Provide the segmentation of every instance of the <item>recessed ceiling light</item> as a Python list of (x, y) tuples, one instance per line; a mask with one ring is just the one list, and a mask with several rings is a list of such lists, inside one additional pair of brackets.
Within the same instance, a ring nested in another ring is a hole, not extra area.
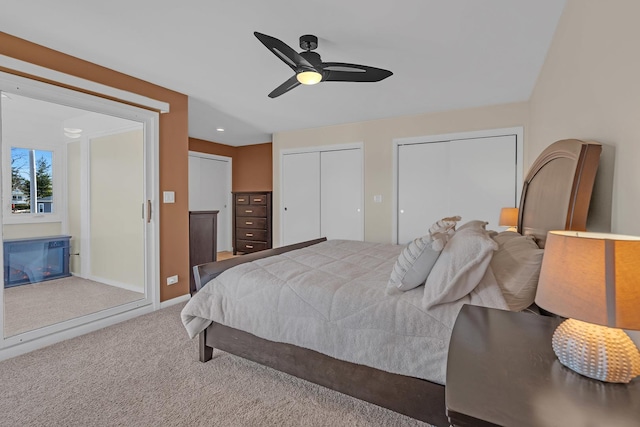
[(224, 128), (217, 128), (216, 131), (220, 132), (224, 132)]
[(65, 132), (64, 135), (68, 137), (74, 139), (82, 137), (80, 133), (71, 133)]
[(82, 132), (82, 129), (73, 128), (69, 128), (65, 127), (64, 130), (67, 133), (77, 134)]

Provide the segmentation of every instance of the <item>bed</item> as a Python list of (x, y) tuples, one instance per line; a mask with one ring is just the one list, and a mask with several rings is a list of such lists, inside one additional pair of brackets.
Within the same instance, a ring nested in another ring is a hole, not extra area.
[[(449, 333), (458, 310), (465, 303), (509, 309), (491, 280), (491, 269), (487, 269), (471, 291), (434, 307), (424, 307), (426, 295), (436, 284), (397, 293), (386, 284), (403, 246), (320, 239), (194, 267), (197, 292), (183, 310), (183, 322), (191, 335), (199, 335), (201, 362), (210, 361), (214, 347), (434, 425), (448, 426), (444, 396), (444, 372)], [(588, 210), (601, 150), (600, 144), (575, 140), (561, 140), (545, 149), (531, 167), (522, 190), (517, 230), (535, 240), (537, 247), (543, 250), (547, 231), (555, 229), (585, 230)], [(301, 300), (308, 304), (296, 309), (293, 300)], [(441, 252), (453, 246), (453, 237)], [(430, 320), (421, 322), (420, 317), (426, 314)], [(461, 229), (452, 236), (464, 235)]]

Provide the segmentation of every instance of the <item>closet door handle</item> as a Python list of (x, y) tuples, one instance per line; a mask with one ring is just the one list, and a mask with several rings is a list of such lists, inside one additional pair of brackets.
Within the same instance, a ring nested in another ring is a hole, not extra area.
[(147, 223), (149, 223), (151, 222), (152, 208), (151, 200), (147, 200)]

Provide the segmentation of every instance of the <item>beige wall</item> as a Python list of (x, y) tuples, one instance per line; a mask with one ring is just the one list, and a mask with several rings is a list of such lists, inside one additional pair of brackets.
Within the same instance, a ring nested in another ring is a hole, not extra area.
[(143, 130), (138, 130), (120, 134), (90, 139), (90, 220), (91, 240), (90, 244), (91, 256), (91, 277), (115, 285), (121, 285), (129, 289), (144, 292), (144, 221), (141, 215), (141, 207), (144, 202), (143, 184), (144, 180), (143, 164), (144, 160), (144, 151)]
[(61, 222), (49, 222), (45, 223), (21, 224), (4, 224), (2, 236), (4, 239), (27, 238), (60, 235), (62, 234), (61, 229)]
[[(364, 146), (365, 180), (365, 240), (375, 242), (392, 242), (393, 146), (393, 139), (523, 126), (525, 130), (525, 144), (527, 138), (526, 131), (528, 124), (529, 111), (527, 102), (479, 108), (385, 119), (327, 127), (276, 133), (273, 137), (273, 176), (274, 198), (273, 231), (274, 245), (280, 245), (280, 151), (286, 149), (362, 142)], [(373, 203), (373, 195), (382, 195), (382, 203)]]
[[(594, 201), (605, 216), (612, 193), (612, 231), (618, 233), (640, 235), (640, 222), (636, 219), (640, 208), (640, 169), (637, 165), (640, 155), (640, 56), (637, 52), (640, 39), (640, 27), (636, 22), (640, 14), (640, 2), (636, 0), (618, 0), (611, 2), (596, 0), (568, 0), (549, 52), (530, 101), (531, 117), (531, 128), (525, 150), (531, 160), (550, 142), (568, 137), (597, 141), (611, 146), (601, 160), (601, 172), (598, 177), (599, 192), (594, 195)], [(613, 185), (602, 180), (612, 175)]]
[[(636, 0), (618, 0), (611, 2), (596, 0), (568, 0), (550, 49), (530, 101), (531, 117), (530, 139), (524, 148), (531, 160), (551, 141), (570, 137), (597, 141), (609, 145), (601, 160), (594, 199), (599, 216), (611, 216), (611, 231), (622, 234), (640, 235), (640, 222), (637, 218), (640, 207), (640, 169), (637, 165), (640, 153), (640, 57), (637, 53), (640, 29), (636, 22), (640, 14), (640, 2)], [(630, 332), (630, 336), (640, 347), (640, 332)]]

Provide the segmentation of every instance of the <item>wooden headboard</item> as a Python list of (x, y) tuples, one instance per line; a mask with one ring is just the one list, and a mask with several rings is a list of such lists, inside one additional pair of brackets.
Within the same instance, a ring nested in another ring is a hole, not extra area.
[(587, 215), (602, 147), (599, 143), (582, 141), (574, 139), (568, 139), (555, 142), (545, 149), (536, 160), (524, 181), (519, 211), (518, 230), (521, 234), (534, 236), (540, 248), (544, 247), (547, 232), (551, 230), (571, 230), (582, 231), (586, 230)]

